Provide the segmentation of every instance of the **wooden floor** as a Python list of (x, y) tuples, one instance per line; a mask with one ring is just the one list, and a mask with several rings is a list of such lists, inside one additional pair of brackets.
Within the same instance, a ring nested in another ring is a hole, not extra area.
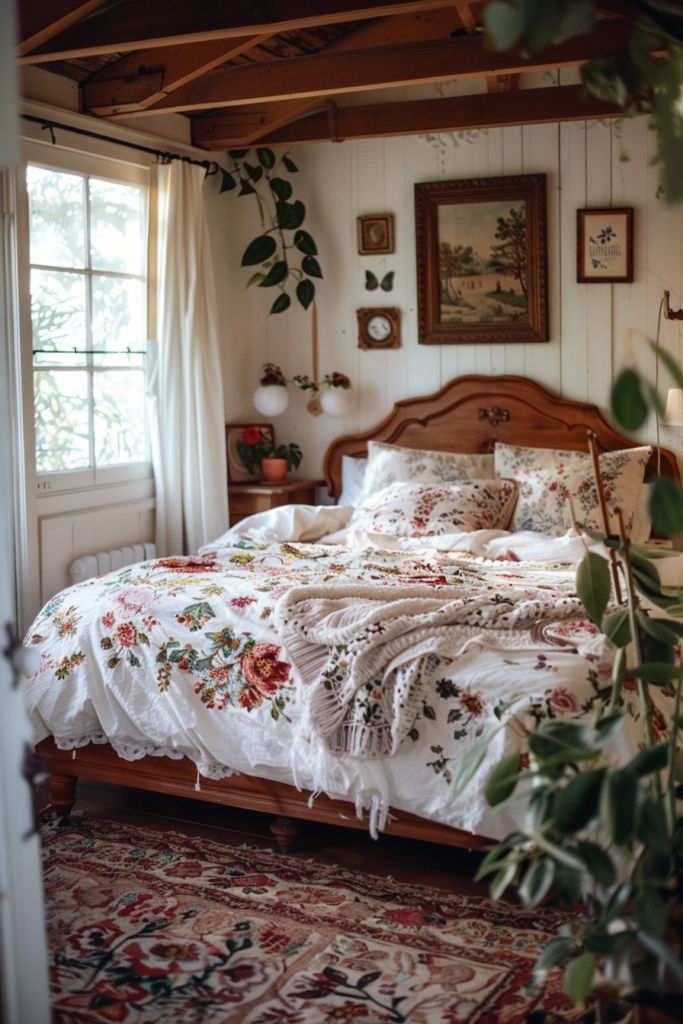
[[(403, 882), (430, 885), (455, 893), (487, 895), (487, 885), (473, 881), (482, 856), (474, 852), (390, 836), (381, 836), (376, 842), (364, 831), (307, 822), (291, 856), (337, 864), (350, 869), (393, 878)], [(269, 830), (272, 819), (269, 815), (100, 783), (80, 780), (74, 810), (104, 819), (142, 825), (162, 831), (171, 830), (189, 835), (201, 835), (227, 845), (246, 843), (274, 850), (277, 844)]]

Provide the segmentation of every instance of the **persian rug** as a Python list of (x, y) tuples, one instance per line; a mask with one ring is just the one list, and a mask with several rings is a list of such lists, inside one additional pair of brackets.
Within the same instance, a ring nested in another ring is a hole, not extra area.
[(48, 817), (42, 826), (53, 1012), (55, 1024), (168, 1024), (172, 1022), (211, 1024), (323, 1024), (328, 1021), (370, 1024), (522, 1024), (532, 1010), (563, 1011), (569, 1006), (561, 991), (561, 978), (551, 976), (543, 993), (530, 990), (531, 969), (541, 946), (551, 937), (561, 918), (554, 911), (530, 911), (476, 897), (458, 895), (257, 849), (223, 845), (208, 839), (76, 816), (63, 826)]

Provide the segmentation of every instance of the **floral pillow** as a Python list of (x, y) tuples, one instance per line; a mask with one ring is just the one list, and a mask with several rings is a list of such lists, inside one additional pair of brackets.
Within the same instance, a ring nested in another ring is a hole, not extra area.
[(423, 537), (455, 532), (469, 532), (482, 529), (505, 529), (509, 523), (517, 492), (514, 480), (492, 479), (440, 485), (402, 482), (396, 482), (370, 496), (363, 505), (357, 508), (348, 525), (369, 532), (398, 536)]
[(396, 482), (445, 483), (478, 479), (489, 479), (495, 476), (493, 454), (474, 454), (414, 449), (371, 440), (368, 444), (368, 459), (362, 490), (358, 504), (362, 504), (370, 496)]
[[(495, 466), (497, 474), (518, 480), (519, 495), (512, 519), (511, 529), (530, 530), (551, 535), (561, 535), (573, 526), (574, 519), (588, 529), (601, 530), (602, 526), (597, 490), (594, 479), (591, 457), (587, 453), (552, 449), (542, 449), (495, 443)], [(652, 452), (651, 446), (643, 446), (630, 449), (601, 453), (599, 459), (609, 516), (609, 532), (618, 532), (617, 508), (621, 507), (627, 532), (631, 532), (646, 467)]]

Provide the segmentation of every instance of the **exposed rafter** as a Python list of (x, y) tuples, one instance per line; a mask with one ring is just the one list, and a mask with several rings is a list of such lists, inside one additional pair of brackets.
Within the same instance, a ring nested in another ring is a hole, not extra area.
[(453, 6), (453, 0), (289, 0), (261, 0), (257, 5), (251, 0), (203, 0), (199, 2), (171, 3), (167, 0), (126, 0), (89, 19), (87, 27), (77, 23), (23, 57), (23, 63), (42, 63), (108, 53), (121, 53), (184, 43), (201, 42), (230, 37), (281, 33), (306, 28), (399, 14), (417, 13), (431, 9)]
[(105, 0), (40, 0), (40, 2), (22, 3), (19, 9), (19, 40), (18, 53), (24, 54), (35, 48), (44, 44), (54, 37), (63, 32), (104, 4)]
[(489, 50), (480, 36), (469, 36), (451, 40), (386, 47), (378, 49), (326, 54), (295, 58), (266, 65), (247, 65), (219, 70), (178, 90), (171, 96), (148, 108), (147, 112), (186, 112), (260, 102), (265, 103), (294, 97), (334, 96), (341, 93), (524, 72), (576, 66), (596, 56), (614, 53), (624, 48), (628, 33), (628, 24), (615, 21), (599, 23), (591, 34), (578, 37), (528, 58), (515, 50), (502, 53)]
[[(285, 145), (431, 132), (447, 132), (515, 125), (620, 117), (624, 112), (615, 105), (584, 96), (581, 85), (478, 94), (465, 96), (337, 108), (309, 116), (277, 130), (262, 139), (264, 144)], [(202, 148), (219, 150), (235, 147), (245, 142), (233, 118), (198, 118), (193, 121), (193, 142)]]
[[(228, 39), (196, 44), (139, 51), (121, 58), (82, 83), (82, 107), (101, 116), (129, 112), (144, 108), (159, 100), (182, 85), (243, 52), (253, 50), (269, 37), (258, 36), (245, 39)], [(336, 39), (324, 48), (325, 53), (389, 45), (404, 41), (416, 42), (446, 37), (461, 25), (455, 10), (445, 8), (408, 15), (397, 15), (375, 20)], [(304, 99), (281, 104), (276, 116), (269, 120), (264, 130), (269, 130), (317, 107), (319, 101)], [(265, 49), (250, 53), (250, 57), (259, 63), (271, 63), (279, 59)], [(162, 96), (154, 92), (162, 81)], [(188, 74), (193, 66), (196, 73)], [(228, 54), (220, 58), (221, 51)], [(204, 69), (198, 70), (203, 61)], [(156, 77), (144, 78), (155, 73)]]

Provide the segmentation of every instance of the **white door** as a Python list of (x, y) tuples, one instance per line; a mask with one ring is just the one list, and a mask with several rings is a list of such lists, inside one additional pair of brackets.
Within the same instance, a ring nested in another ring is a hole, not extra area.
[[(0, 182), (0, 568), (0, 752), (0, 1020), (9, 1024), (49, 1024), (49, 1008), (46, 952), (39, 839), (35, 834), (27, 838), (33, 826), (29, 784), (22, 776), (25, 747), (30, 737), (20, 690), (16, 687), (8, 652), (8, 628), (13, 630), (16, 617), (14, 583), (12, 477), (13, 456), (9, 440), (13, 435), (10, 407), (10, 342), (12, 326), (11, 268), (8, 264), (12, 228), (11, 191)], [(16, 84), (14, 78), (14, 47), (13, 4), (0, 1), (0, 179), (6, 169), (17, 162), (18, 149), (16, 127)]]

